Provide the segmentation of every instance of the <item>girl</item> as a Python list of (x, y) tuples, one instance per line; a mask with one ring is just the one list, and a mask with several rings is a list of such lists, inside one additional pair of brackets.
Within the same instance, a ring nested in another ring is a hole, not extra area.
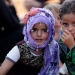
[[(29, 13), (25, 16), (24, 21), (25, 25), (23, 31), (24, 37), (24, 41), (19, 43), (14, 47), (11, 50), (6, 56), (5, 60), (4, 61), (1, 66), (0, 71), (0, 75), (4, 75), (8, 72), (9, 75), (59, 75), (59, 56), (58, 58), (59, 54), (58, 54), (59, 52), (58, 47), (58, 43), (55, 41), (54, 36), (54, 17), (52, 13), (48, 10), (43, 8), (32, 8)], [(20, 63), (20, 64), (15, 67), (19, 67), (17, 68), (12, 68), (12, 67), (19, 59)], [(21, 65), (23, 64), (24, 62), (24, 65)], [(21, 63), (22, 61), (22, 64)]]
[(75, 75), (75, 52), (74, 54), (75, 50), (75, 0), (65, 0), (61, 6), (60, 11), (60, 16), (61, 22), (63, 33), (61, 40), (59, 41), (60, 49), (61, 55), (60, 53), (60, 58), (63, 64), (65, 61), (69, 74), (71, 75)]

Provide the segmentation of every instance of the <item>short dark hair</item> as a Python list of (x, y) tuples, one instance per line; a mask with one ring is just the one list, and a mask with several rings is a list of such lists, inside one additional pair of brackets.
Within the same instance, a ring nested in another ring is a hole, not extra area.
[(61, 20), (63, 15), (72, 13), (75, 14), (75, 0), (65, 0), (62, 4), (60, 9), (59, 12), (59, 13), (60, 18)]

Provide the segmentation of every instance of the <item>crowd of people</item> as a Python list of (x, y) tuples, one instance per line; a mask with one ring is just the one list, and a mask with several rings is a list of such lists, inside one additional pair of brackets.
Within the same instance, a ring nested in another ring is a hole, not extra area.
[[(0, 34), (1, 32), (0, 39), (0, 75), (75, 75), (75, 57), (74, 59), (75, 53), (74, 54), (75, 46), (75, 0), (62, 0), (58, 3), (50, 3), (46, 4), (46, 1), (48, 0), (33, 0), (34, 3), (30, 3), (34, 5), (32, 5), (26, 6), (28, 10), (28, 12), (29, 13), (25, 14), (24, 21), (23, 23), (20, 23), (20, 21), (16, 13), (16, 10), (14, 6), (12, 5), (10, 0), (0, 0), (0, 9), (1, 7), (0, 16)], [(25, 6), (27, 2), (26, 1)]]

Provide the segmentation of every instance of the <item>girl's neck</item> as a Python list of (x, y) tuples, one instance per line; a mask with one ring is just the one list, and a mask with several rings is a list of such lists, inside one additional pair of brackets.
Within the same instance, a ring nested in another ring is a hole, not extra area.
[(40, 50), (36, 51), (38, 50), (33, 50), (34, 53), (39, 55), (40, 54), (44, 51), (41, 49)]

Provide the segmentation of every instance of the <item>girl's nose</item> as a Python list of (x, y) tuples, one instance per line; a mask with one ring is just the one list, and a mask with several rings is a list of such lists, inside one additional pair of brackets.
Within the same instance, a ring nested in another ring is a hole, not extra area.
[(37, 31), (37, 36), (41, 37), (40, 36), (42, 35), (42, 31), (40, 30)]

